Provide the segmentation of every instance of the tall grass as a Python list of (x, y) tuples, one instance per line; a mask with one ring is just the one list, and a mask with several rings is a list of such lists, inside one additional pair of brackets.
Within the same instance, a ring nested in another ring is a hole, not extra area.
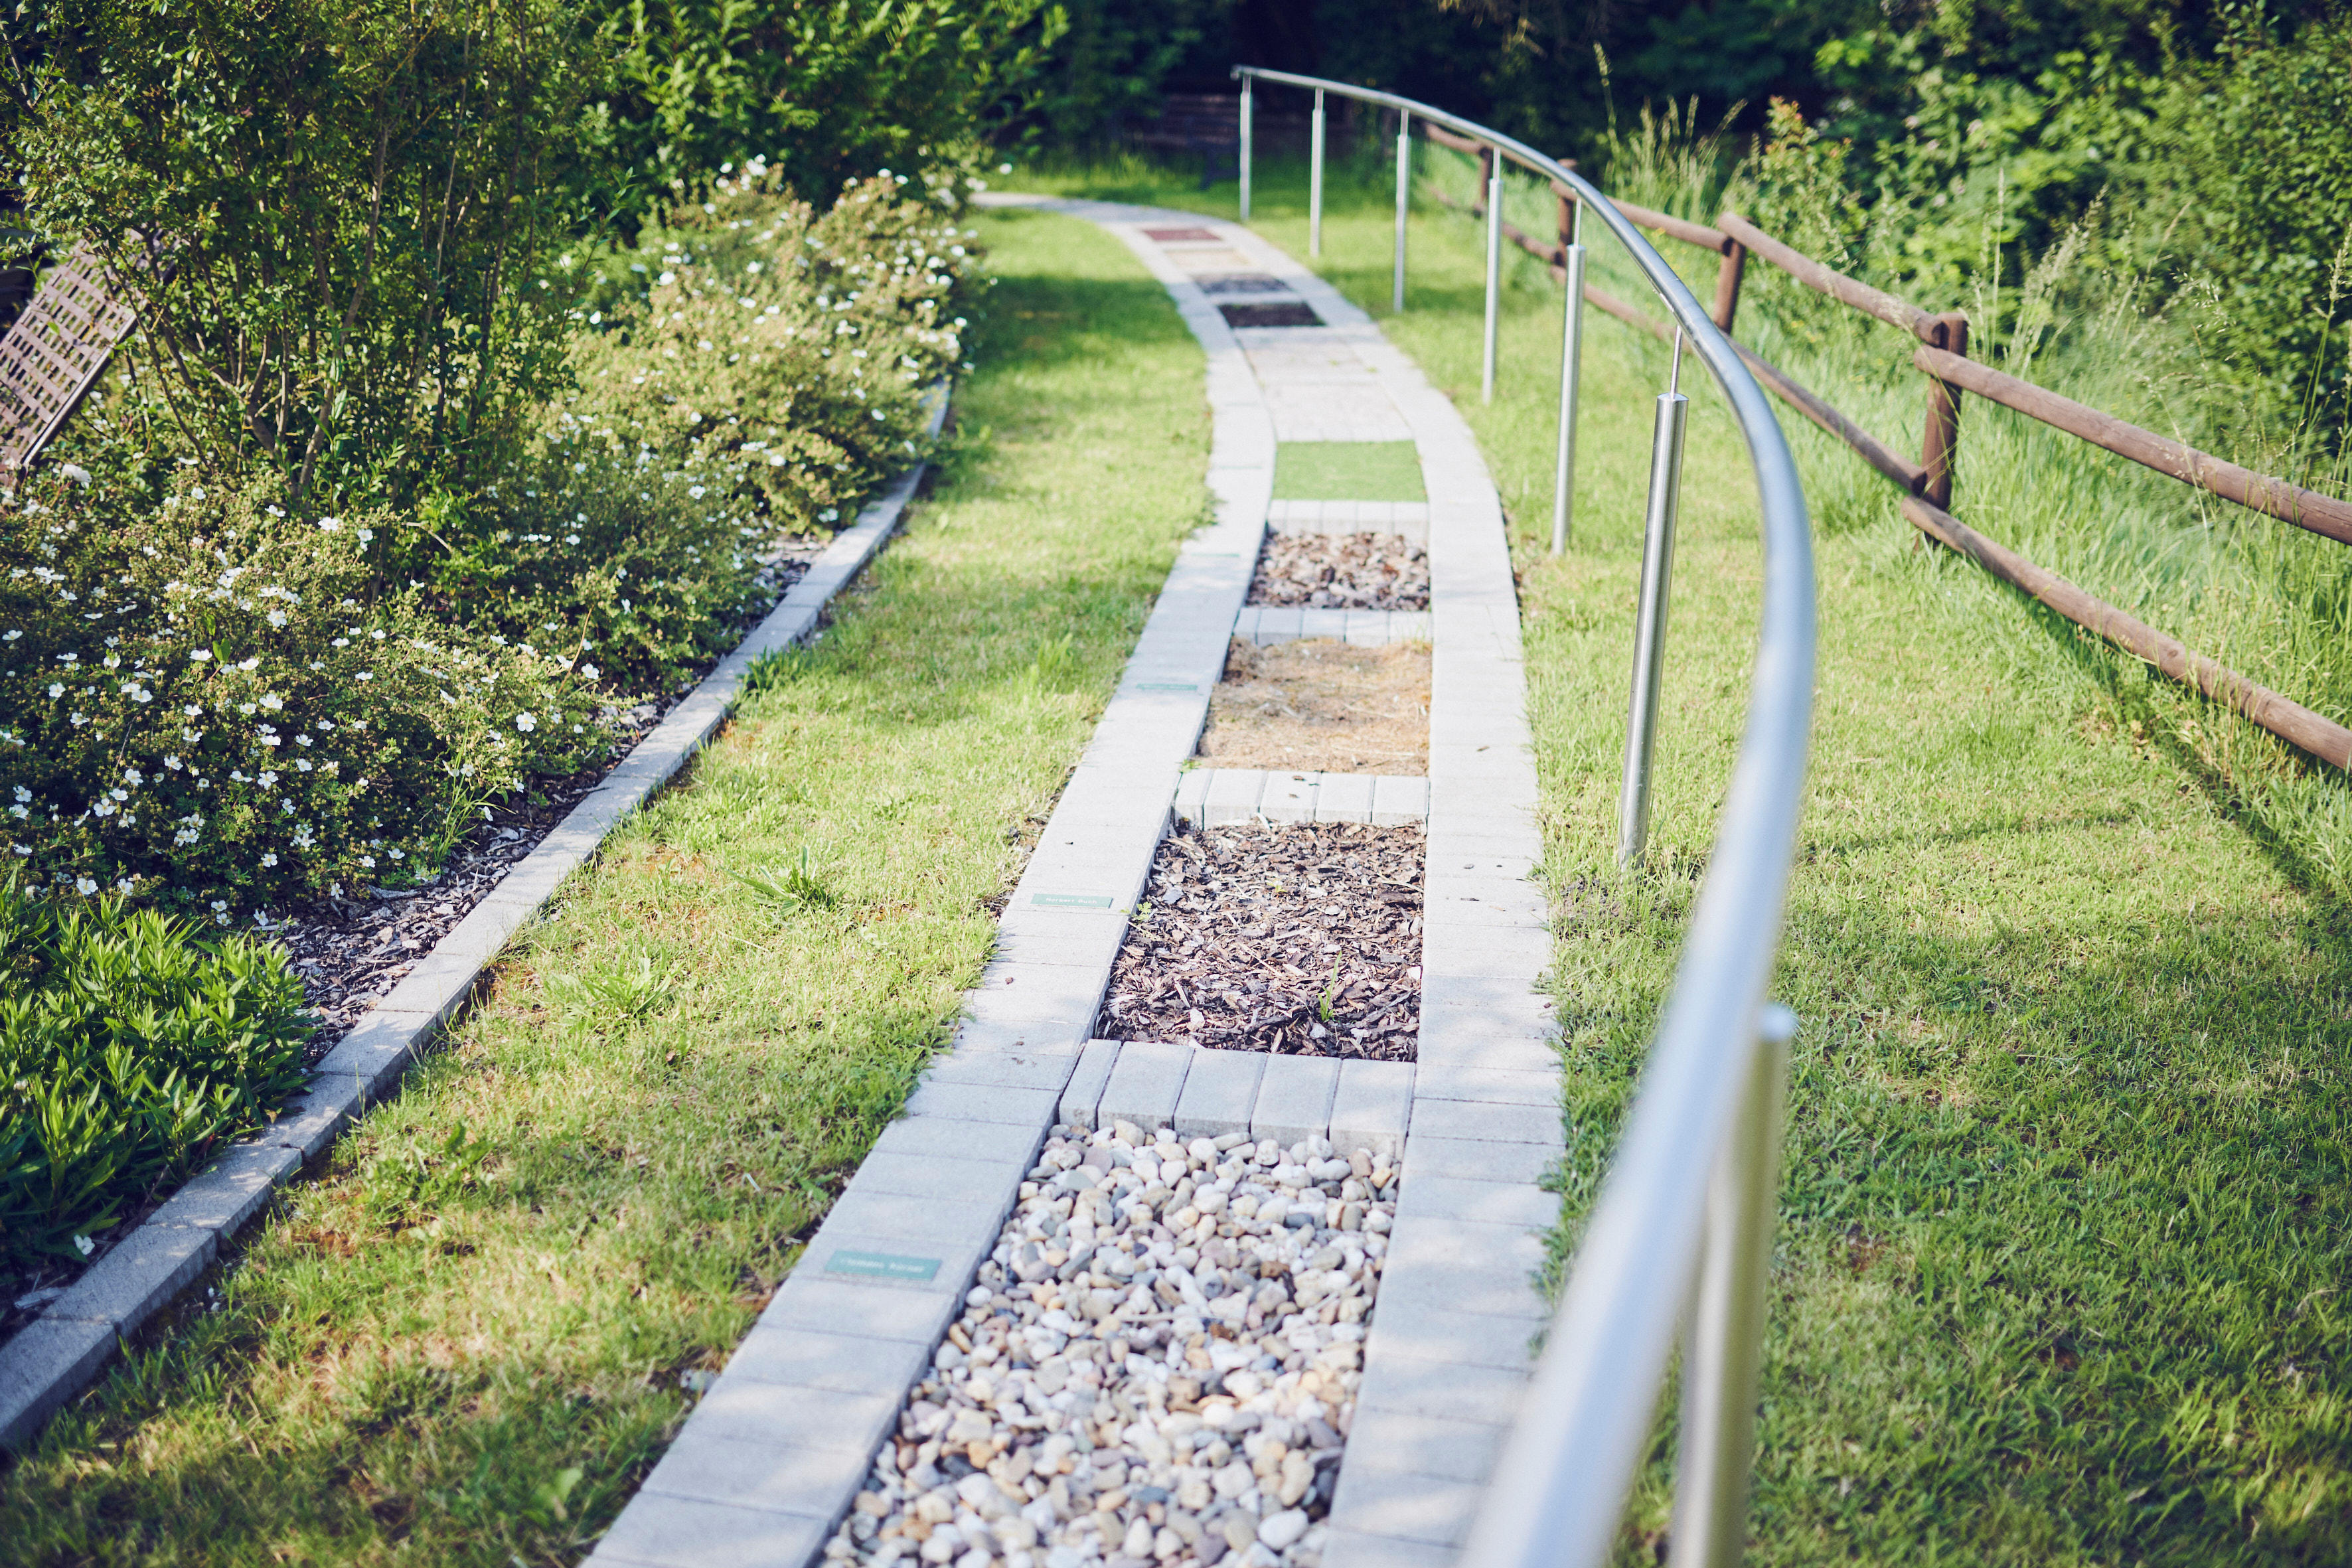
[[(1973, 527), (2226, 665), (2340, 722), (2352, 719), (2352, 548), (2244, 510), (1979, 398), (1965, 401), (1952, 509)], [(2194, 279), (2102, 272), (2099, 203), (2018, 273), (2003, 276), (1997, 199), (1989, 212), (1981, 263), (1958, 300), (1917, 301), (1970, 314), (1972, 356), (2216, 455), (2336, 496), (2352, 491), (2352, 457), (2328, 436), (2352, 421), (2312, 396), (2285, 426), (2211, 395), (2212, 291)], [(2013, 660), (2049, 664), (2095, 716), (2179, 754), (2294, 874), (2338, 896), (2352, 891), (2352, 801), (2344, 775), (2009, 591), (1961, 586), (1975, 569), (1937, 552), (1929, 559), (1896, 509), (1897, 493), (1840, 442), (1784, 411), (1818, 530), (1874, 536), (1884, 569), (1953, 573), (1953, 635), (1993, 641)], [(1736, 335), (1897, 451), (1917, 451), (1927, 403), (1909, 334), (1832, 301), (1751, 258)], [(1706, 223), (1728, 205), (1754, 211), (1758, 165), (1687, 110), (1668, 106), (1611, 133), (1602, 188), (1626, 200)], [(1584, 228), (1590, 281), (1647, 310), (1655, 299), (1629, 256), (1597, 223)], [(1477, 185), (1473, 160), (1433, 148), (1423, 151), (1423, 188), (1466, 203)], [(1535, 180), (1507, 183), (1504, 215), (1535, 234), (1554, 231), (1554, 200)], [(1657, 246), (1704, 301), (1711, 297), (1717, 258), (1662, 237)], [(2334, 258), (2327, 315), (2352, 287), (2352, 236)], [(1824, 258), (1863, 273), (1891, 241), (1874, 232), (1850, 253)], [(1512, 282), (1549, 287), (1538, 261), (1513, 253)], [(1834, 233), (1838, 214), (1822, 213), (1811, 232)], [(2322, 353), (2345, 353), (2340, 337), (2322, 339)]]

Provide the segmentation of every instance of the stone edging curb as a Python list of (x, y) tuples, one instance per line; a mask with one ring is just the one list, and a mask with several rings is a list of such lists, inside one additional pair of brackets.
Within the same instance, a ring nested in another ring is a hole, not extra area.
[[(620, 824), (672, 778), (730, 713), (753, 660), (806, 638), (830, 600), (867, 564), (897, 525), (929, 465), (919, 463), (900, 476), (824, 549), (774, 608), (664, 721), (381, 1000), (360, 1019), (314, 1070), (310, 1087), (255, 1140), (233, 1146), (122, 1238), (37, 1319), (0, 1345), (0, 1447), (29, 1448), (52, 1414), (94, 1381), (121, 1342), (197, 1278), (231, 1237), (359, 1115), (394, 1089), (419, 1050), (467, 1003), (483, 972)], [(936, 438), (947, 416), (945, 385), (937, 390), (928, 434)]]

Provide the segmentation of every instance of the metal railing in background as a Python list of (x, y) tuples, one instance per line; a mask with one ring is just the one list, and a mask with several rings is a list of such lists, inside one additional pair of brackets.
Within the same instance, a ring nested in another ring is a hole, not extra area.
[[(1578, 209), (1570, 235), (1554, 539), (1563, 544), (1573, 475), (1583, 214), (1589, 210), (1624, 247), (1727, 399), (1748, 447), (1761, 503), (1764, 563), (1761, 616), (1747, 720), (1708, 863), (1635, 1102), (1528, 1393), (1462, 1558), (1475, 1568), (1600, 1564), (1607, 1560), (1648, 1435), (1680, 1323), (1688, 1323), (1674, 1540), (1677, 1564), (1729, 1564), (1739, 1557), (1752, 1454), (1765, 1285), (1776, 1206), (1779, 1130), (1792, 1016), (1763, 994), (1778, 948), (1806, 769), (1816, 634), (1810, 524), (1793, 459), (1762, 389), (1718, 324), (1625, 214), (1570, 167), (1499, 132), (1401, 96), (1286, 72), (1237, 67), (1244, 98), (1256, 81), (1350, 98), (1400, 115), (1394, 308), (1402, 310), (1412, 119), (1476, 141), (1496, 160), (1487, 181), (1489, 235), (1499, 230), (1499, 160), (1507, 159), (1553, 184)], [(1682, 426), (1678, 384), (1660, 402), (1658, 457), (1653, 466), (1650, 546), (1659, 551), (1656, 631), (1663, 634)], [(1643, 815), (1646, 817), (1647, 754), (1639, 759)], [(1648, 660), (1663, 658), (1662, 635), (1648, 637)], [(1490, 263), (1488, 322), (1500, 279)], [(1636, 692), (1657, 672), (1636, 670)]]

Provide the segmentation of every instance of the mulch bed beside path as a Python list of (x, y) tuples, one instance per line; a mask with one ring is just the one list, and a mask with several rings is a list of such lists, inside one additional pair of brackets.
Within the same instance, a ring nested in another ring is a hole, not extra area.
[(1423, 611), (1429, 607), (1430, 570), (1426, 549), (1401, 535), (1366, 531), (1349, 533), (1270, 533), (1266, 538), (1248, 599), (1250, 605), (1395, 611)]
[(1155, 855), (1148, 892), (1116, 963), (1097, 1033), (1104, 1038), (1181, 1042), (1214, 1048), (1394, 1060), (1412, 1060), (1418, 1036), (1423, 837), (1421, 828), (1339, 824), (1197, 827), (1180, 822)]
[[(320, 1058), (383, 995), (557, 826), (692, 689), (709, 668), (698, 668), (677, 689), (604, 715), (614, 732), (604, 764), (535, 786), (538, 803), (490, 807), (490, 817), (462, 841), (433, 880), (409, 889), (369, 889), (364, 899), (311, 907), (270, 928), (268, 933), (287, 949), (321, 1026), (312, 1040), (311, 1057)], [(739, 641), (774, 608), (831, 540), (796, 539), (788, 542), (760, 578), (761, 594), (733, 629)]]

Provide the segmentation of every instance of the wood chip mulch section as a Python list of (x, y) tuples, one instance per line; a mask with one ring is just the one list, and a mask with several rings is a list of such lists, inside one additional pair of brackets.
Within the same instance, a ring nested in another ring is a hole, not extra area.
[(1334, 824), (1195, 827), (1179, 822), (1157, 850), (1146, 896), (1116, 963), (1097, 1033), (1104, 1038), (1183, 1042), (1213, 1048), (1392, 1060), (1414, 1059), (1419, 1021), (1423, 836), (1420, 828)]
[(1253, 605), (1319, 608), (1412, 611), (1425, 610), (1429, 605), (1430, 572), (1426, 549), (1400, 535), (1365, 531), (1349, 533), (1270, 533), (1265, 541), (1247, 602)]

